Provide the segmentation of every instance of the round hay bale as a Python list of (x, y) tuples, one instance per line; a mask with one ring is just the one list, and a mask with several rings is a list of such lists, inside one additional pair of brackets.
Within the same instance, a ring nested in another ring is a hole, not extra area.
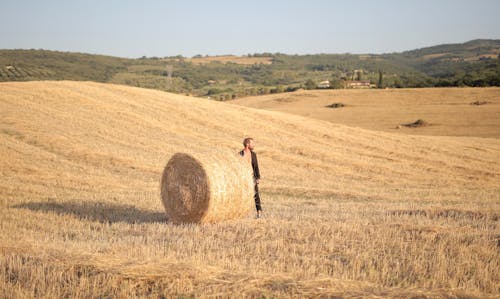
[(251, 166), (236, 153), (212, 151), (214, 152), (192, 154), (184, 153), (177, 153), (172, 156), (164, 169), (161, 181), (161, 198), (166, 211), (167, 217), (172, 223), (213, 223), (225, 220), (244, 217), (249, 213), (252, 207), (254, 192), (254, 186)]

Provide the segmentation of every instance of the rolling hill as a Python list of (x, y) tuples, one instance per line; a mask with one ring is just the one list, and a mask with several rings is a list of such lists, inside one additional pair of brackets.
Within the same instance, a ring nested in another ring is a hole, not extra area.
[(0, 50), (0, 82), (46, 80), (73, 80), (103, 82), (155, 89), (183, 94), (209, 97), (220, 100), (225, 100), (243, 96), (282, 92), (303, 87), (309, 79), (317, 83), (324, 80), (330, 80), (336, 89), (342, 86), (341, 81), (355, 79), (354, 70), (361, 70), (362, 79), (381, 86), (395, 88), (447, 86), (500, 86), (500, 40), (474, 40), (461, 44), (441, 45), (398, 53), (378, 54), (337, 54), (291, 55), (276, 53), (251, 54), (242, 57), (230, 56), (204, 57), (200, 55), (189, 59), (181, 56), (169, 57), (144, 57), (137, 59), (129, 59), (99, 55), (38, 50)]
[[(300, 297), (327, 296), (389, 297), (442, 296), (495, 297), (498, 293), (500, 198), (500, 140), (492, 138), (414, 136), (362, 129), (280, 112), (260, 110), (147, 89), (91, 82), (41, 81), (0, 83), (0, 161), (2, 176), (0, 183), (0, 291), (7, 297), (125, 297), (218, 296), (229, 293), (238, 296)], [(254, 136), (261, 166), (264, 219), (249, 218), (210, 225), (174, 225), (166, 223), (159, 195), (160, 175), (170, 156), (176, 152), (225, 149), (237, 152), (244, 136)]]

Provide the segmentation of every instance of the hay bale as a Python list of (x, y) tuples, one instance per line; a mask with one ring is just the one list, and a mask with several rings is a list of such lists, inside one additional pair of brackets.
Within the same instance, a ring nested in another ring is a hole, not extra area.
[(191, 154), (185, 153), (175, 153), (168, 162), (163, 173), (161, 183), (161, 197), (168, 219), (174, 223), (212, 223), (225, 220), (244, 217), (249, 213), (253, 205), (254, 186), (251, 166), (247, 163), (235, 152), (212, 152)]

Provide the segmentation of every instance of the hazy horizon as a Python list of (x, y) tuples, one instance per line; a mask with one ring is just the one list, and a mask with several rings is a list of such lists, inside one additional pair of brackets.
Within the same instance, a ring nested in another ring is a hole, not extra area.
[[(328, 52), (306, 53), (296, 53), (276, 52), (272, 52), (268, 51), (239, 54), (232, 53), (216, 54), (212, 54), (212, 55), (200, 53), (192, 55), (185, 55), (181, 54), (171, 55), (154, 55), (150, 56), (146, 55), (136, 57), (126, 56), (122, 56), (104, 53), (97, 53), (80, 51), (62, 50), (58, 49), (36, 48), (0, 48), (0, 50), (42, 50), (58, 52), (97, 55), (107, 56), (120, 58), (133, 59), (145, 57), (150, 58), (157, 57), (161, 58), (166, 57), (170, 57), (181, 56), (187, 58), (189, 58), (200, 55), (203, 57), (233, 56), (246, 56), (248, 55), (269, 53), (274, 54), (299, 55), (309, 55), (332, 54), (344, 54), (361, 55), (365, 54), (370, 55), (379, 55), (395, 53), (400, 53), (402, 52), (416, 50), (429, 47), (446, 45), (453, 44), (461, 44), (469, 42), (474, 40), (468, 40), (467, 41), (452, 43), (445, 43), (429, 45), (411, 49), (405, 49), (398, 51), (378, 53), (362, 52), (357, 53), (351, 52)], [(481, 38), (475, 40), (497, 40), (499, 39)]]
[(151, 57), (209, 55), (243, 55), (257, 53), (313, 54), (326, 53), (379, 54), (405, 51), (443, 44), (462, 43), (476, 39), (500, 39), (500, 19), (495, 16), (500, 9), (500, 1), (486, 0), (473, 2), (443, 0), (426, 3), (412, 0), (403, 2), (389, 0), (381, 1), (360, 1), (349, 3), (337, 1), (313, 0), (306, 3), (302, 1), (233, 1), (225, 0), (206, 2), (191, 0), (180, 3), (156, 0), (144, 1), (68, 1), (52, 0), (39, 2), (32, 0), (11, 2), (0, 1), (0, 7), (4, 14), (0, 21), (0, 49), (42, 49), (69, 52), (75, 52), (133, 58), (144, 56)]

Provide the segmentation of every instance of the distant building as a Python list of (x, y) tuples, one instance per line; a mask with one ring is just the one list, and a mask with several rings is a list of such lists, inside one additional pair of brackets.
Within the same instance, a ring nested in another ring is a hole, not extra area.
[(345, 88), (359, 89), (364, 88), (372, 88), (376, 85), (373, 84), (370, 84), (370, 81), (364, 80), (360, 80), (362, 81), (345, 81)]
[(330, 82), (327, 80), (321, 82), (316, 86), (319, 88), (330, 88)]

